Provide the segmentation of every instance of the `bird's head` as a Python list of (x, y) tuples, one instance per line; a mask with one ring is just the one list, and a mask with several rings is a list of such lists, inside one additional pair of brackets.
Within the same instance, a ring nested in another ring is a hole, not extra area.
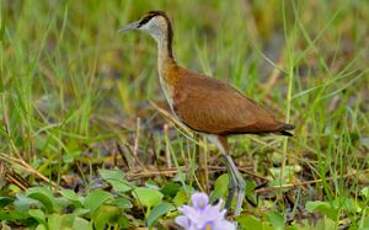
[(171, 40), (173, 35), (172, 30), (171, 24), (169, 18), (164, 11), (150, 11), (145, 14), (137, 21), (131, 23), (125, 26), (118, 31), (123, 32), (127, 32), (133, 30), (138, 30), (143, 31), (151, 35), (156, 41), (160, 41), (161, 38), (167, 38)]

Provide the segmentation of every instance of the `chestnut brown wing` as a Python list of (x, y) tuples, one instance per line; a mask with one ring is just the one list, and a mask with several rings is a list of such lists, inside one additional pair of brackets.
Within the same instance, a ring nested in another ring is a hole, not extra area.
[(281, 123), (276, 121), (272, 115), (229, 85), (215, 79), (192, 74), (183, 77), (177, 85), (174, 95), (174, 108), (177, 115), (184, 124), (197, 131), (205, 133), (221, 135), (249, 133), (263, 133), (279, 131)]

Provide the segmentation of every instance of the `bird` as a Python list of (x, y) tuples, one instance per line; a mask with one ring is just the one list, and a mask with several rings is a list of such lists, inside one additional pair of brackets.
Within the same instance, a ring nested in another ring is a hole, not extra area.
[(293, 135), (288, 131), (294, 129), (294, 125), (288, 124), (277, 120), (273, 114), (250, 98), (246, 96), (236, 88), (225, 82), (188, 69), (178, 64), (177, 64), (172, 47), (173, 43), (173, 29), (171, 21), (166, 12), (159, 10), (154, 10), (146, 13), (138, 20), (131, 23), (119, 29), (119, 32), (126, 32), (134, 30), (141, 31), (151, 36), (157, 42), (157, 66), (160, 85), (163, 93), (173, 115), (179, 122), (195, 132), (206, 136), (209, 141), (217, 146), (223, 159), (230, 178), (228, 194), (226, 200), (225, 207), (230, 208), (232, 201), (236, 197), (237, 201), (234, 213), (235, 217), (242, 212), (242, 206), (245, 196), (246, 183), (231, 157), (230, 150), (227, 139), (229, 136), (245, 134), (277, 134), (287, 136)]

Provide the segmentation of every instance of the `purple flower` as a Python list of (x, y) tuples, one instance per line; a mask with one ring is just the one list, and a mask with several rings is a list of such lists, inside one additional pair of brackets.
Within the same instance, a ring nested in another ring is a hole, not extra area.
[(213, 206), (209, 204), (209, 200), (208, 196), (204, 193), (198, 193), (200, 192), (192, 194), (192, 206), (185, 205), (178, 209), (184, 214), (182, 216), (178, 216), (175, 220), (175, 222), (186, 230), (236, 230), (235, 224), (226, 220), (225, 217), (226, 210), (221, 208), (223, 201), (220, 199), (219, 203)]

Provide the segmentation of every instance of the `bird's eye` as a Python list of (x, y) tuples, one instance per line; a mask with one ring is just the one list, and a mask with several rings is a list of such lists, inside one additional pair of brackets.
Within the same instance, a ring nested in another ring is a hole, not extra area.
[(149, 21), (150, 21), (150, 19), (154, 16), (150, 15), (147, 15), (149, 16), (145, 16), (144, 19), (143, 17), (139, 23), (139, 27), (143, 26), (145, 24)]

